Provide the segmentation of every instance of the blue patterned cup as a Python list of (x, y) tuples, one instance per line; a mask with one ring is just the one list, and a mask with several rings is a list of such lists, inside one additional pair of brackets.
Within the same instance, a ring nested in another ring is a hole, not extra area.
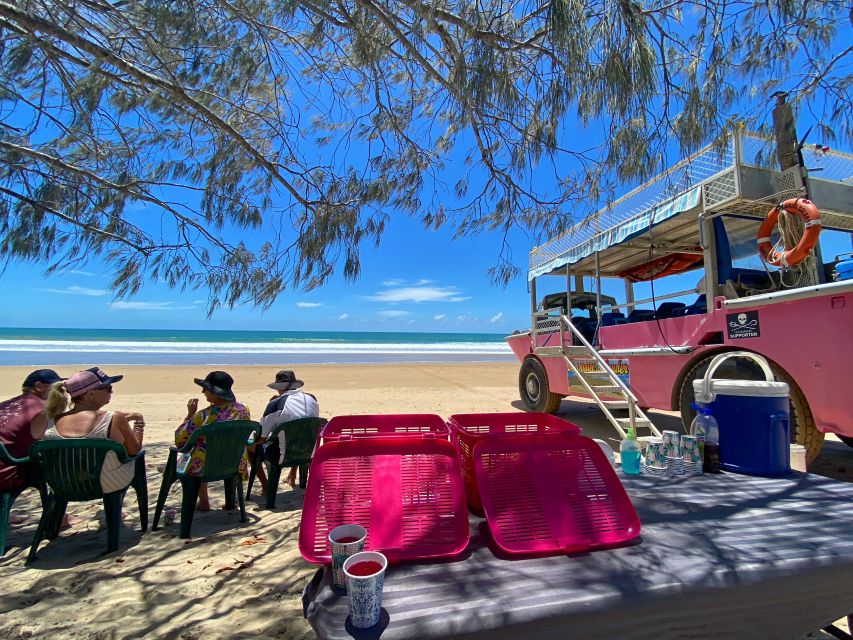
[(699, 451), (698, 444), (695, 437), (690, 435), (685, 435), (680, 437), (680, 442), (682, 450), (682, 454), (685, 462), (698, 463), (702, 463), (701, 455)]
[(682, 455), (680, 449), (679, 434), (677, 431), (669, 430), (662, 431), (662, 442), (664, 454), (665, 457), (679, 457)]
[(352, 555), (363, 551), (367, 534), (365, 528), (358, 525), (340, 525), (329, 533), (332, 558), (332, 574), (334, 586), (343, 589), (345, 585), (345, 576), (343, 570), (343, 564)]
[(646, 465), (653, 468), (662, 469), (666, 469), (666, 459), (663, 450), (662, 438), (650, 438), (647, 443), (645, 461)]
[(343, 565), (349, 601), (349, 616), (352, 626), (359, 629), (366, 629), (374, 626), (379, 623), (381, 613), (382, 595), (385, 573), (388, 562), (386, 557), (380, 552), (367, 551), (354, 554), (347, 559)]

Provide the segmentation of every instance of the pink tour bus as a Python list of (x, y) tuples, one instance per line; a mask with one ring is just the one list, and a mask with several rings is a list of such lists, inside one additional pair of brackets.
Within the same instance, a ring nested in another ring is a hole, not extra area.
[[(850, 263), (853, 235), (853, 155), (799, 144), (796, 163), (785, 171), (772, 170), (760, 158), (774, 148), (768, 139), (742, 131), (730, 136), (724, 148), (709, 146), (531, 252), (528, 276), (531, 294), (532, 329), (506, 337), (520, 364), (519, 391), (528, 410), (555, 412), (564, 396), (579, 396), (594, 399), (623, 438), (630, 424), (641, 437), (660, 434), (643, 409), (680, 410), (686, 429), (694, 417), (692, 381), (703, 376), (714, 356), (727, 351), (749, 351), (767, 358), (776, 377), (790, 385), (792, 441), (805, 445), (809, 461), (818, 455), (826, 432), (834, 433), (853, 447), (853, 402), (848, 374), (853, 357), (853, 270)], [(715, 373), (715, 378), (765, 379), (753, 359), (732, 357)], [(766, 219), (779, 203), (787, 204), (783, 236)], [(538, 280), (556, 275), (560, 290), (537, 300)], [(594, 283), (585, 291), (584, 277)], [(797, 207), (811, 207), (800, 216)]]

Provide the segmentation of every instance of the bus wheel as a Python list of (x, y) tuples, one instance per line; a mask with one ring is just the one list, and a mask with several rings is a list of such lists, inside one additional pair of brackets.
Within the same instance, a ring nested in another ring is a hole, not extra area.
[[(771, 362), (771, 367), (777, 380), (789, 384), (790, 408), (791, 442), (803, 445), (806, 449), (807, 463), (811, 463), (820, 453), (825, 435), (817, 429), (810, 409), (803, 393), (791, 376)], [(685, 376), (680, 391), (680, 410), (685, 430), (689, 432), (691, 424), (696, 412), (691, 405), (695, 401), (692, 381), (703, 378), (713, 356), (709, 356), (696, 364)], [(723, 363), (715, 373), (715, 378), (741, 380), (763, 380), (764, 376), (755, 363), (745, 358), (732, 358)]]
[(559, 408), (562, 396), (550, 392), (547, 375), (544, 368), (540, 362), (534, 358), (528, 358), (522, 364), (519, 376), (519, 390), (521, 399), (527, 410), (536, 412), (555, 413)]

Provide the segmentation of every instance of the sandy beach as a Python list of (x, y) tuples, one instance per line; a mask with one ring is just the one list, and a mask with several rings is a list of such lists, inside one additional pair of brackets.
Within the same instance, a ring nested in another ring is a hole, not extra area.
[[(247, 506), (249, 521), (240, 525), (238, 513), (219, 510), (223, 500), (221, 484), (211, 486), (212, 511), (195, 515), (192, 540), (179, 540), (177, 523), (140, 535), (135, 496), (128, 492), (119, 551), (107, 556), (102, 506), (96, 502), (69, 505), (69, 512), (80, 520), (55, 541), (42, 544), (39, 559), (28, 568), (23, 564), (41, 511), (36, 491), (27, 491), (17, 501), (12, 513), (28, 517), (26, 523), (9, 527), (6, 555), (0, 561), (0, 637), (11, 639), (49, 637), (99, 639), (157, 637), (169, 638), (314, 637), (302, 614), (300, 592), (317, 567), (303, 561), (296, 546), (303, 491), (281, 484), (275, 512), (259, 508), (258, 487)], [(318, 396), (322, 417), (354, 413), (435, 413), (445, 418), (454, 413), (519, 411), (516, 363), (434, 364), (304, 365), (295, 368), (306, 389)], [(156, 467), (165, 462), (174, 429), (186, 413), (187, 398), (202, 397), (192, 378), (205, 376), (209, 369), (190, 366), (104, 366), (109, 375), (124, 374), (126, 378), (115, 385), (112, 409), (143, 412), (146, 418), (145, 444), (152, 518), (161, 479)], [(273, 379), (277, 367), (231, 366), (236, 396), (258, 418), (272, 392), (265, 385)], [(603, 422), (596, 408), (586, 403), (564, 402), (561, 416), (582, 425), (587, 436), (603, 437), (617, 447), (616, 433)], [(845, 446), (831, 438), (813, 470), (850, 481), (851, 456)], [(21, 380), (35, 367), (1, 367), (0, 398), (18, 394)], [(676, 417), (655, 412), (668, 429), (681, 423)], [(167, 504), (178, 508), (181, 494), (176, 483)], [(82, 367), (56, 366), (58, 373), (68, 375)]]

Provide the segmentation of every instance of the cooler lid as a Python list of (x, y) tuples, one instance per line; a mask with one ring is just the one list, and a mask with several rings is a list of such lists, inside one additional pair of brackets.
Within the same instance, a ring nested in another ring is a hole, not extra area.
[[(711, 379), (710, 384), (710, 389), (713, 394), (748, 396), (753, 397), (789, 397), (789, 384), (782, 382), (718, 379)], [(694, 394), (698, 395), (703, 392), (704, 380), (693, 380)]]

